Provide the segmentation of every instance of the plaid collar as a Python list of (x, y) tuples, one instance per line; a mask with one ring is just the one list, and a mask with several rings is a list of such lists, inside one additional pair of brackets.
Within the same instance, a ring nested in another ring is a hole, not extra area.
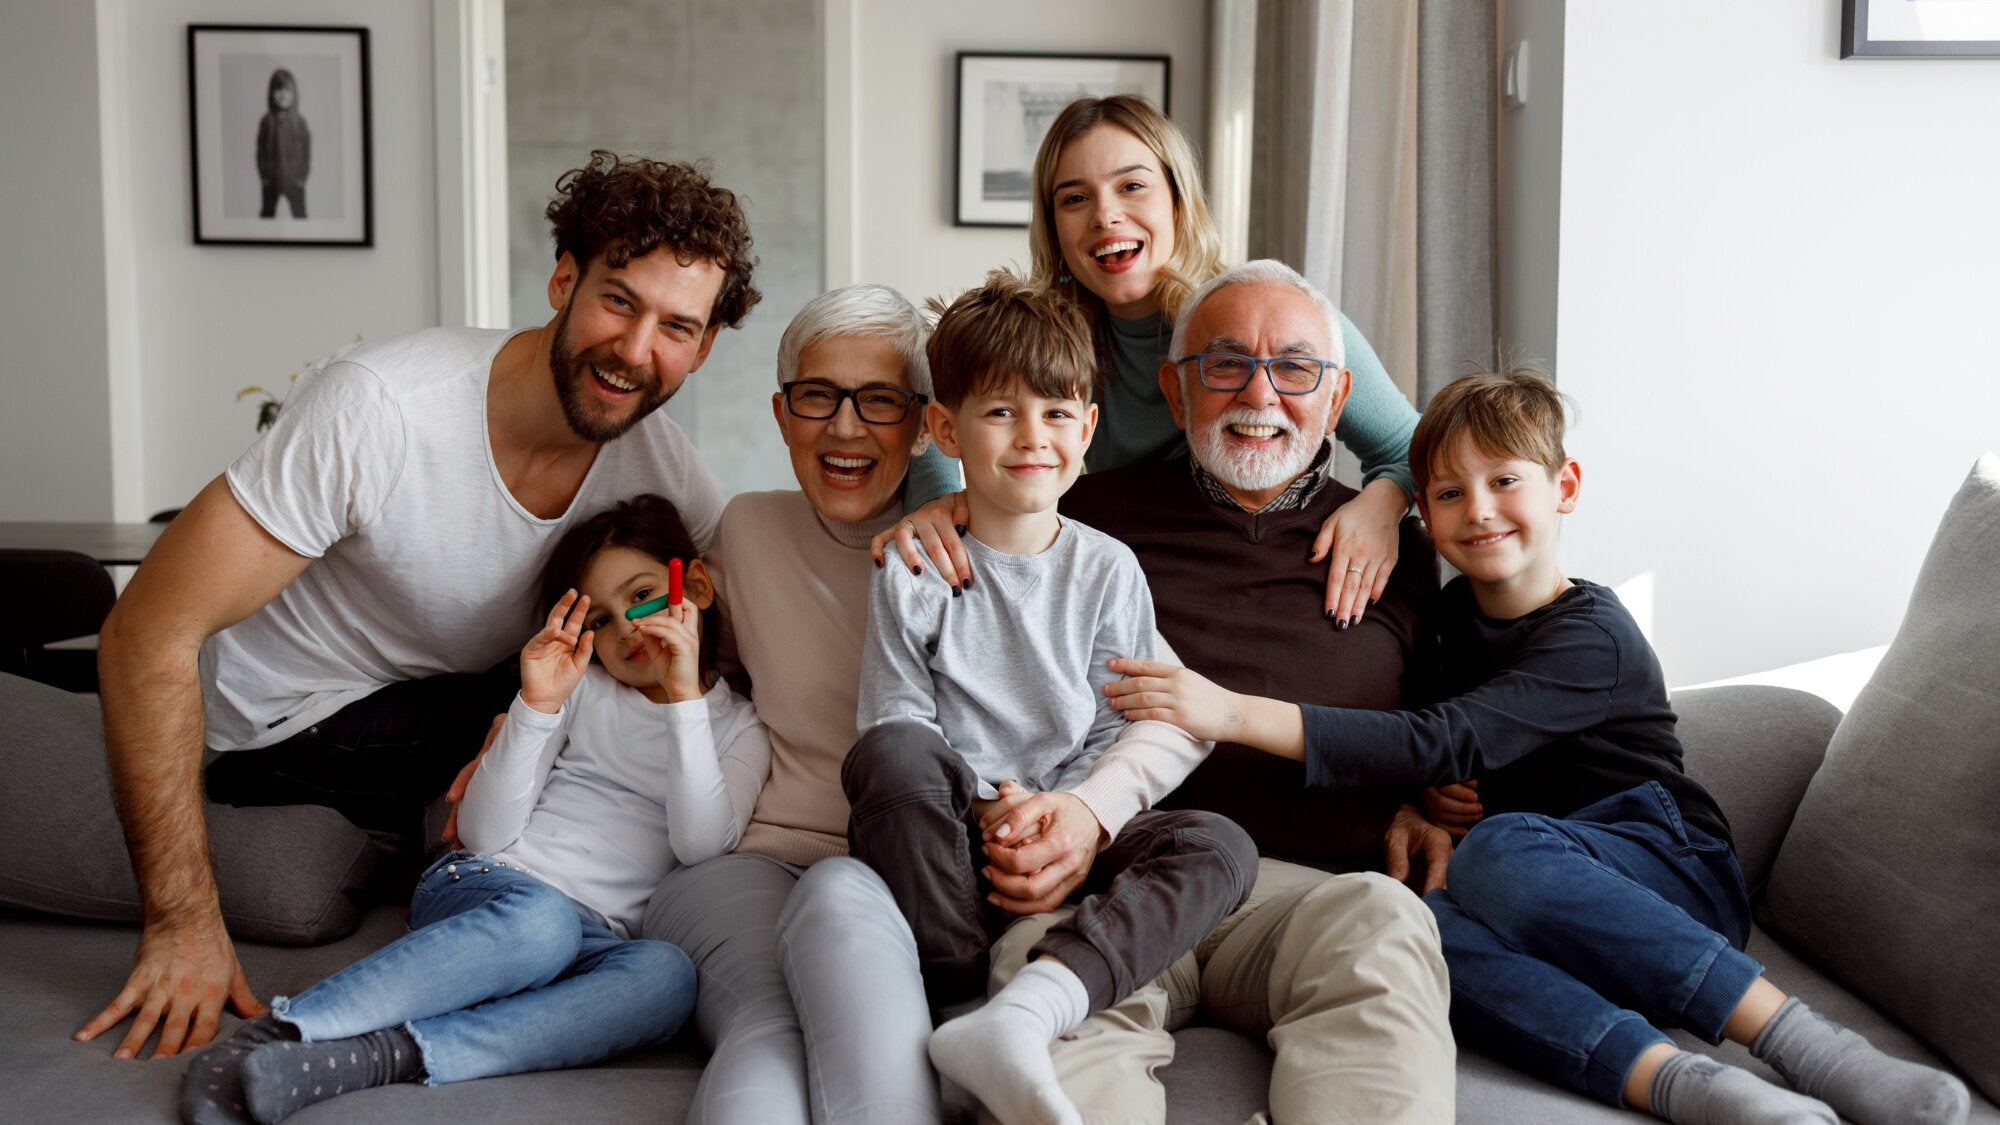
[[(1305, 471), (1298, 475), (1283, 492), (1262, 508), (1252, 514), (1270, 514), (1303, 508), (1308, 505), (1331, 479), (1332, 441), (1323, 441), (1316, 455)], [(1248, 511), (1231, 496), (1221, 483), (1190, 453), (1189, 462), (1194, 483), (1206, 498), (1219, 506)]]

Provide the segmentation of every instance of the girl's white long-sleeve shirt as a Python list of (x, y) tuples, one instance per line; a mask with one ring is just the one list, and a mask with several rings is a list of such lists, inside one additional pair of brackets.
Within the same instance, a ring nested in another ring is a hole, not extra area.
[(735, 848), (770, 768), (771, 742), (752, 705), (720, 681), (701, 700), (656, 705), (594, 663), (557, 715), (544, 714), (516, 697), (500, 735), (476, 771), (458, 813), (462, 844), (527, 871), (604, 915), (626, 937), (634, 932), (659, 879), (678, 866), (700, 862)]

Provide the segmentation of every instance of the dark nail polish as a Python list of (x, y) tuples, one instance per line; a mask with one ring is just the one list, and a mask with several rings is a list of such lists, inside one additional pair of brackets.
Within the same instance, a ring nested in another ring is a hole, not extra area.
[(959, 585), (952, 585), (952, 597), (957, 598), (961, 596), (962, 591)]
[(1337, 631), (1345, 631), (1349, 626), (1347, 620), (1340, 620), (1335, 623), (1335, 627)]
[(1358, 625), (1361, 616), (1357, 614), (1350, 618), (1348, 624), (1351, 625)]
[(877, 558), (873, 560), (876, 569), (882, 569), (884, 566), (884, 560)]
[(912, 574), (920, 576), (923, 572), (922, 567), (918, 565), (913, 564), (911, 568)]
[(965, 536), (968, 530), (967, 525), (961, 523), (953, 525), (955, 532), (961, 537)]
[(1334, 611), (1331, 609), (1325, 610), (1323, 615), (1327, 620), (1332, 620)]
[(963, 586), (969, 589), (973, 582), (972, 576), (969, 573), (963, 580)]

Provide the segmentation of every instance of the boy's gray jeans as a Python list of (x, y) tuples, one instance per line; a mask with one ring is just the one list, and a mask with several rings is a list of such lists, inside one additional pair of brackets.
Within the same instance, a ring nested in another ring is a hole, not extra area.
[[(842, 764), (842, 786), (851, 804), (849, 837), (852, 854), (878, 871), (912, 928), (931, 1006), (937, 1011), (986, 994), (989, 948), (1010, 919), (985, 901), (990, 886), (980, 874), (987, 861), (973, 804), (976, 777), (935, 729), (918, 723), (888, 723), (866, 731)], [(1088, 990), (1093, 1012), (1112, 1006), (1151, 980), (1193, 948), (1247, 898), (1257, 873), (1257, 849), (1248, 834), (1228, 819), (1202, 810), (1146, 811), (1132, 818), (1092, 865), (1072, 914), (1050, 929), (1029, 956), (1052, 955), (1077, 974)]]

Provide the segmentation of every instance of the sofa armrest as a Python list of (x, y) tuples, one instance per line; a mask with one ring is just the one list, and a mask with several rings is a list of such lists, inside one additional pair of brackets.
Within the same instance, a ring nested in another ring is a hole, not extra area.
[(1793, 689), (1755, 685), (1686, 689), (1672, 695), (1687, 772), (1711, 792), (1729, 820), (1746, 883), (1753, 899), (1761, 893), (1797, 807), (1842, 716), (1840, 709), (1815, 695)]

